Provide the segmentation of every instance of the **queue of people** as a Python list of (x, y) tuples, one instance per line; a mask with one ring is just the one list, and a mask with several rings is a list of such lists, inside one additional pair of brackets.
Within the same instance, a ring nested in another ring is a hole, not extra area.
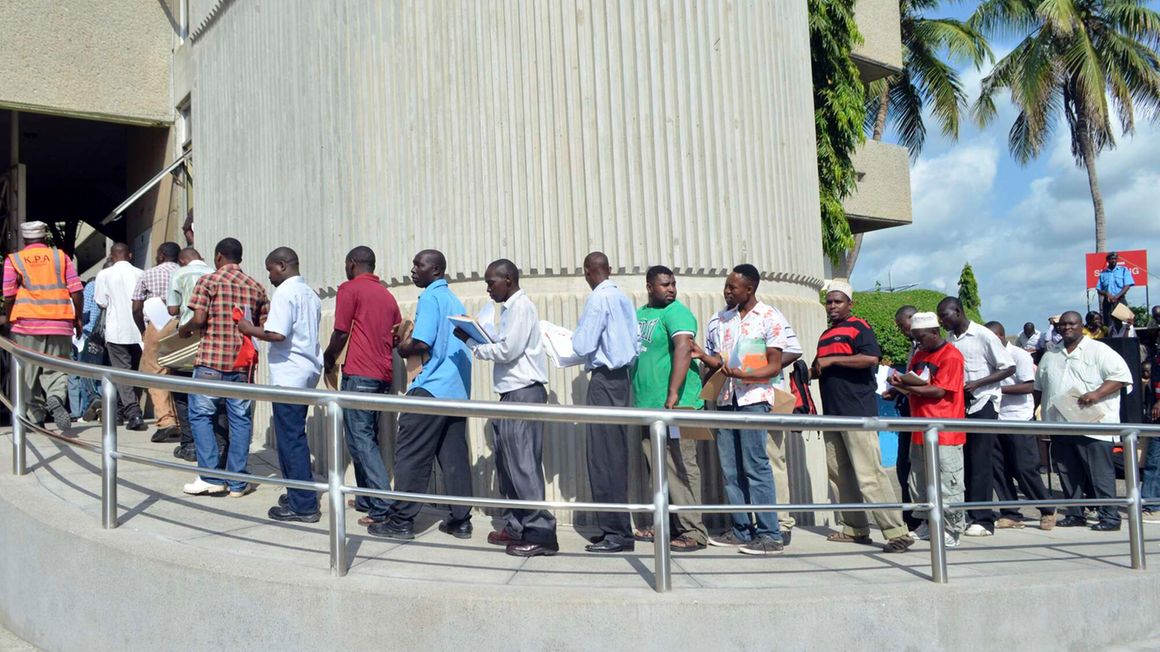
[[(348, 280), (338, 288), (334, 329), (322, 348), (321, 301), (305, 280), (297, 251), (279, 246), (263, 260), (274, 294), (242, 270), (242, 243), (226, 237), (214, 249), (212, 270), (197, 250), (164, 243), (149, 271), (135, 269), (128, 246), (115, 244), (92, 296), (101, 311), (110, 366), (234, 383), (253, 383), (260, 341), (268, 344), (269, 382), (276, 386), (313, 389), (324, 375), (341, 375), (342, 391), (386, 394), (394, 381), (394, 354), (422, 364), (408, 384), (407, 395), (428, 400), (469, 399), (473, 359), (492, 362), (492, 387), (500, 402), (542, 405), (548, 401), (547, 347), (535, 304), (520, 284), (520, 268), (507, 258), (493, 261), (483, 274), (487, 292), (495, 304), (483, 342), (448, 319), (466, 312), (446, 280), (447, 260), (439, 250), (422, 250), (412, 260), (411, 279), (421, 291), (413, 321), (404, 319), (392, 294), (375, 274), (376, 256), (368, 246), (354, 247), (343, 262)], [(608, 256), (594, 251), (582, 263), (590, 293), (573, 336), (572, 346), (588, 375), (587, 402), (596, 406), (683, 409), (769, 414), (781, 400), (809, 409), (808, 381), (817, 379), (825, 415), (877, 417), (877, 374), (882, 355), (873, 327), (855, 314), (855, 292), (845, 281), (830, 282), (823, 299), (830, 326), (820, 335), (814, 362), (791, 383), (803, 349), (782, 311), (757, 299), (762, 273), (749, 263), (735, 266), (723, 285), (724, 308), (711, 318), (700, 343), (698, 318), (678, 298), (676, 273), (661, 265), (646, 270), (647, 303), (637, 309), (612, 277)], [(1027, 324), (1013, 346), (1000, 323), (971, 322), (957, 298), (947, 296), (933, 313), (903, 307), (895, 324), (913, 344), (905, 373), (888, 376), (889, 395), (912, 417), (1028, 421), (1039, 403), (1044, 421), (1072, 421), (1076, 410), (1098, 410), (1101, 422), (1118, 422), (1120, 389), (1134, 383), (1125, 363), (1112, 349), (1084, 335), (1083, 319), (1073, 310), (1059, 315), (1049, 337)], [(786, 501), (784, 433), (743, 427), (717, 430), (714, 436), (726, 499), (737, 508), (725, 533), (711, 538), (699, 512), (672, 513), (670, 546), (676, 552), (694, 552), (711, 545), (760, 556), (779, 554), (789, 543), (793, 521), (777, 513), (746, 508)], [(343, 414), (346, 439), (359, 488), (426, 493), (437, 461), (449, 495), (472, 496), (472, 476), (465, 418), (405, 413), (399, 419), (393, 468), (385, 463), (379, 444), (378, 412), (348, 409)], [(43, 225), (24, 224), (25, 249), (5, 261), (6, 317), (18, 344), (64, 358), (86, 325), (81, 286), (70, 259), (44, 244)], [(150, 392), (158, 422), (152, 441), (181, 440), (174, 454), (197, 462), (204, 472), (183, 488), (186, 494), (244, 497), (254, 488), (241, 480), (215, 478), (212, 469), (247, 474), (253, 407), (249, 400)], [(1033, 500), (1047, 500), (1032, 437), (941, 431), (938, 451), (939, 481), (946, 502), (1015, 500), (1018, 490)], [(899, 462), (900, 496), (883, 466), (877, 432), (854, 430), (824, 433), (828, 477), (837, 503), (925, 501), (928, 481), (923, 464), (923, 432), (908, 433)], [(509, 499), (544, 501), (543, 423), (535, 420), (499, 419), (491, 421), (499, 493)], [(1105, 436), (1060, 437), (1055, 447), (1065, 497), (1109, 498), (1115, 493), (1111, 443)], [(587, 426), (588, 475), (594, 501), (627, 503), (630, 477), (627, 426)], [(881, 510), (840, 512), (841, 528), (826, 539), (837, 544), (872, 545), (871, 520), (883, 536), (882, 553), (902, 553), (931, 534), (926, 514)], [(487, 541), (518, 557), (552, 555), (559, 551), (555, 517), (544, 509), (508, 509)], [(665, 460), (653, 459), (648, 438), (639, 438), (647, 466), (664, 465), (672, 502), (691, 506), (702, 502), (697, 442), (674, 430), (666, 440)], [(288, 479), (312, 480), (305, 405), (274, 404), (273, 423), (281, 472)], [(372, 536), (412, 540), (419, 503), (360, 496), (348, 502)], [(28, 366), (25, 375), (30, 419), (52, 418), (62, 432), (71, 429), (63, 374)], [(945, 545), (958, 547), (961, 536), (992, 537), (997, 529), (1025, 527), (1019, 510), (945, 510)], [(599, 533), (585, 549), (594, 554), (623, 553), (656, 536), (649, 523), (634, 524), (626, 513), (598, 513)], [(290, 488), (267, 513), (275, 521), (317, 522), (322, 514), (316, 492)], [(159, 342), (199, 337), (191, 372), (160, 364)], [(469, 507), (451, 506), (438, 530), (461, 540), (474, 536)], [(136, 390), (118, 386), (118, 415), (129, 429), (145, 430)], [(1040, 528), (1087, 526), (1081, 509), (1069, 508), (1057, 523), (1054, 509), (1041, 508)], [(143, 306), (151, 298), (163, 298), (172, 319), (155, 325)], [(1121, 526), (1117, 508), (1105, 507), (1091, 529), (1112, 532)], [(1160, 468), (1145, 471), (1145, 497), (1160, 492)], [(1160, 447), (1152, 446), (1147, 457), (1160, 467)], [(1037, 367), (1028, 349), (1042, 353)]]

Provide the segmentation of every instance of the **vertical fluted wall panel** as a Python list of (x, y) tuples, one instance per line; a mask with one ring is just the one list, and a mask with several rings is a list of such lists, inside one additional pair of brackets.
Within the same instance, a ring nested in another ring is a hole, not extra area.
[[(236, 0), (225, 4), (193, 42), (196, 223), (201, 247), (229, 234), (242, 240), (249, 252), (245, 266), (257, 276), (263, 253), (283, 244), (299, 250), (309, 282), (323, 290), (341, 283), (343, 254), (357, 244), (370, 244), (379, 255), (379, 271), (407, 307), (417, 294), (408, 279), (411, 258), (420, 248), (437, 247), (447, 253), (455, 288), (472, 309), (485, 299), (479, 276), (490, 260), (508, 256), (520, 265), (545, 318), (573, 327), (587, 289), (577, 277), (582, 257), (594, 248), (606, 251), (640, 301), (640, 276), (650, 264), (667, 264), (692, 283), (688, 301), (703, 322), (716, 309), (724, 270), (740, 262), (753, 262), (769, 276), (761, 290), (786, 311), (810, 347), (824, 320), (815, 298), (822, 274), (805, 2), (661, 0), (646, 2), (607, 0), (418, 0), (380, 1)], [(545, 454), (551, 496), (584, 497), (583, 444), (574, 427), (553, 426)], [(552, 373), (553, 401), (581, 400), (584, 383), (571, 371)], [(472, 427), (473, 447), (480, 460), (480, 485), (493, 485), (483, 428)], [(475, 372), (476, 398), (490, 398), (490, 366), (480, 364)]]

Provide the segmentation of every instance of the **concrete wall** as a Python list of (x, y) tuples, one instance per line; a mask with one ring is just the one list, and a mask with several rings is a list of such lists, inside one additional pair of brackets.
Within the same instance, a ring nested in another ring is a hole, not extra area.
[(912, 223), (912, 211), (909, 178), (910, 163), (908, 150), (904, 147), (879, 141), (867, 140), (851, 158), (859, 175), (857, 191), (842, 203), (855, 233)]
[[(545, 318), (572, 328), (589, 291), (578, 272), (584, 254), (596, 248), (608, 253), (624, 287), (643, 303), (643, 271), (660, 262), (678, 270), (681, 297), (704, 322), (718, 308), (725, 269), (749, 261), (768, 273), (764, 297), (785, 311), (811, 350), (825, 319), (816, 298), (822, 275), (805, 3), (550, 2), (324, 2), (253, 0), (217, 4), (205, 0), (192, 11), (192, 112), (199, 245), (207, 249), (221, 236), (236, 236), (248, 247), (247, 268), (260, 277), (262, 255), (279, 244), (299, 249), (308, 280), (327, 296), (342, 279), (342, 258), (353, 245), (369, 244), (379, 253), (380, 271), (409, 311), (417, 294), (408, 279), (411, 257), (422, 247), (446, 251), (455, 289), (473, 311), (487, 299), (479, 275), (492, 259), (509, 256), (523, 268), (526, 286)], [(577, 428), (550, 427), (545, 452), (550, 497), (584, 498), (583, 443)], [(552, 373), (552, 401), (571, 402), (583, 396), (584, 382), (573, 371)], [(489, 449), (481, 427), (472, 428), (483, 488), (490, 484)], [(492, 400), (489, 365), (477, 364), (474, 397)]]
[(172, 121), (173, 106), (170, 97), (170, 59), (177, 22), (170, 6), (175, 0), (23, 0), (0, 3), (0, 107), (141, 124), (163, 124)]
[(857, 0), (855, 7), (855, 18), (864, 42), (852, 52), (865, 84), (900, 71), (902, 67), (902, 50), (900, 30), (900, 9), (898, 0)]

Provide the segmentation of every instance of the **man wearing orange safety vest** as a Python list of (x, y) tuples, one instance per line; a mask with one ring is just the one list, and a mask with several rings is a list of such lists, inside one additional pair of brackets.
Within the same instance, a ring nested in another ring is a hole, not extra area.
[[(62, 358), (69, 358), (72, 350), (72, 337), (80, 335), (82, 326), (83, 288), (71, 259), (60, 250), (46, 245), (47, 225), (41, 221), (23, 223), (20, 228), (26, 248), (5, 258), (3, 272), (3, 294), (5, 306), (2, 324), (11, 326), (12, 338), (16, 344), (43, 353)], [(25, 416), (35, 423), (43, 424), (49, 414), (59, 429), (68, 434), (72, 420), (66, 406), (68, 377), (64, 373), (25, 364), (20, 380), (26, 393)]]

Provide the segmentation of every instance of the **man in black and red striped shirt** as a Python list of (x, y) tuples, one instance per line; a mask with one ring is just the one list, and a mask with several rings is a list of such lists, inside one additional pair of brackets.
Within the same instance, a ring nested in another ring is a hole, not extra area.
[[(853, 289), (844, 281), (832, 281), (825, 302), (830, 327), (821, 335), (811, 377), (819, 379), (824, 413), (828, 415), (874, 417), (878, 416), (875, 373), (881, 357), (881, 350), (873, 330), (867, 322), (851, 315)], [(824, 432), (829, 480), (836, 489), (838, 503), (894, 503), (898, 500), (889, 477), (882, 466), (877, 432), (873, 431)], [(877, 510), (870, 512), (888, 541), (883, 552), (902, 553), (912, 544), (900, 510)], [(841, 512), (844, 529), (829, 536), (828, 541), (865, 544), (871, 543), (868, 517), (865, 512)]]

